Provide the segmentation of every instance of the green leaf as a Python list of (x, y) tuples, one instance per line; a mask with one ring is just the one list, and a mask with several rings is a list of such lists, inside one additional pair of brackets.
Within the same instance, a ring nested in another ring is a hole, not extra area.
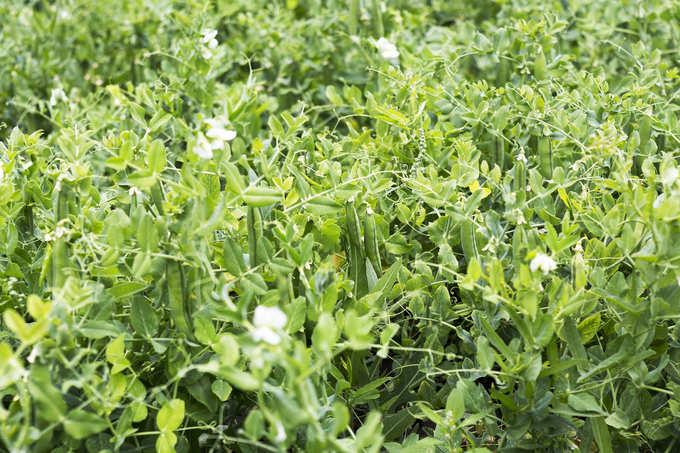
[(113, 365), (111, 372), (113, 374), (118, 373), (129, 367), (130, 363), (125, 357), (125, 349), (124, 340), (125, 334), (120, 334), (118, 337), (107, 345), (105, 354), (107, 361)]
[(225, 381), (218, 379), (211, 384), (211, 389), (214, 394), (222, 401), (226, 401), (229, 397), (232, 391), (232, 387)]
[[(456, 422), (462, 418), (464, 414), (465, 410), (465, 403), (463, 391), (457, 388), (452, 389), (447, 398), (446, 405), (447, 414), (452, 421)], [(451, 414), (448, 414), (449, 410)]]
[(150, 302), (142, 298), (135, 298), (131, 304), (130, 322), (137, 333), (141, 336), (148, 338), (152, 337), (158, 330), (160, 321), (156, 312), (152, 307)]
[(48, 422), (58, 422), (65, 416), (67, 409), (66, 405), (60, 391), (54, 387), (51, 381), (50, 372), (46, 367), (40, 366), (32, 366), (31, 371), (30, 378), (27, 382), (28, 388), (32, 397), (34, 398), (38, 409), (38, 417)]
[(65, 431), (72, 437), (79, 440), (87, 438), (108, 428), (109, 424), (106, 419), (103, 418), (94, 413), (79, 409), (75, 409), (70, 411), (63, 422)]
[(588, 393), (583, 392), (579, 393), (570, 393), (568, 396), (568, 403), (570, 407), (577, 411), (582, 412), (589, 412), (602, 413), (600, 406), (594, 396)]
[(166, 163), (166, 152), (165, 147), (160, 140), (154, 140), (151, 144), (148, 153), (148, 159), (147, 163), (150, 170), (153, 174), (159, 174), (165, 169)]
[(174, 431), (180, 427), (184, 419), (185, 413), (185, 404), (183, 400), (179, 399), (173, 399), (163, 404), (156, 417), (156, 423), (159, 429), (162, 433), (166, 433)]

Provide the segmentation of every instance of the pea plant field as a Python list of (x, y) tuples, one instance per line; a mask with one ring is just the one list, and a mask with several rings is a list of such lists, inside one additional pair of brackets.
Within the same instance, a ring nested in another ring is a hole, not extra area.
[(85, 452), (312, 452), (371, 453), (678, 452), (680, 441), (680, 2), (665, 0), (0, 0), (0, 453)]

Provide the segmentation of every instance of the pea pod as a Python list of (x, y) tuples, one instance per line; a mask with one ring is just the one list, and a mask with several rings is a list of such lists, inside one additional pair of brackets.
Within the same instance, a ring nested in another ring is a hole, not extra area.
[(157, 210), (159, 215), (164, 216), (163, 201), (164, 197), (160, 180), (152, 186), (150, 190), (153, 203)]
[(461, 242), (465, 258), (469, 264), (473, 258), (479, 261), (479, 254), (477, 249), (475, 236), (474, 225), (473, 221), (466, 219), (460, 224), (461, 238)]
[[(57, 288), (63, 286), (67, 276), (66, 270), (69, 266), (68, 252), (67, 248), (66, 239), (62, 237), (55, 237), (54, 244), (52, 250), (52, 257), (51, 261), (52, 267), (52, 285)], [(62, 188), (56, 191), (55, 216), (55, 225), (58, 225), (59, 221), (68, 216), (68, 203), (66, 189)]]
[(376, 226), (375, 220), (372, 214), (367, 214), (366, 218), (364, 221), (364, 242), (366, 254), (378, 278), (382, 273), (382, 269), (378, 246)]
[(651, 119), (648, 115), (643, 115), (639, 120), (638, 124), (639, 142), (639, 154), (641, 155), (635, 157), (634, 162), (635, 166), (638, 170), (642, 168), (642, 163), (647, 156), (648, 156), (648, 152), (647, 148), (650, 143), (651, 133)]
[(494, 158), (495, 162), (499, 167), (502, 171), (504, 169), (505, 151), (505, 141), (501, 136), (497, 136), (495, 140), (495, 154)]
[(639, 131), (640, 143), (639, 145), (641, 150), (644, 151), (650, 139), (651, 135), (651, 119), (648, 115), (643, 115), (639, 122)]
[(364, 251), (361, 242), (361, 233), (358, 215), (353, 204), (349, 203), (346, 206), (346, 219), (348, 235), (348, 246), (347, 246), (349, 265), (350, 277), (354, 282), (355, 286), (355, 296), (359, 298), (366, 294), (368, 290), (368, 282), (366, 274), (366, 268)]
[(374, 33), (376, 37), (382, 37), (384, 34), (382, 15), (380, 4), (378, 0), (372, 0), (371, 18), (373, 23)]
[(191, 319), (187, 312), (187, 295), (184, 272), (180, 262), (171, 260), (166, 260), (166, 291), (169, 309), (173, 320), (176, 327), (187, 335), (191, 335), (193, 331), (191, 327)]
[(550, 179), (552, 178), (553, 164), (552, 157), (551, 142), (549, 137), (541, 135), (542, 136), (537, 137), (537, 152), (539, 163), (539, 168), (541, 173), (545, 178)]
[(525, 201), (526, 197), (526, 188), (527, 184), (526, 179), (526, 169), (525, 164), (523, 158), (517, 158), (514, 168), (513, 181), (513, 189), (515, 192), (517, 197), (517, 201), (520, 205)]
[(261, 216), (258, 208), (250, 207), (249, 206), (247, 214), (248, 247), (248, 250), (251, 268), (257, 266), (257, 245), (261, 230)]
[(350, 4), (349, 17), (349, 29), (350, 35), (357, 35), (358, 29), (358, 22), (360, 13), (359, 10), (359, 0), (351, 0)]

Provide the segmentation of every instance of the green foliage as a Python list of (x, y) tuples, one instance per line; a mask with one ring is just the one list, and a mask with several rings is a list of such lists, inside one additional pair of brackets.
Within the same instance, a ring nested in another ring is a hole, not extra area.
[(0, 232), (0, 451), (155, 451), (162, 453), (197, 451), (481, 452), (498, 451), (676, 451), (680, 435), (680, 204), (677, 58), (680, 5), (670, 1), (546, 1), (214, 0), (94, 1), (0, 0)]

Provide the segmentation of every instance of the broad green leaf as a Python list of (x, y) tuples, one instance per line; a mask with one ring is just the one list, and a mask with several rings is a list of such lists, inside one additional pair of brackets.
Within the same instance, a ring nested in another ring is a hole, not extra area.
[(104, 430), (110, 427), (106, 419), (99, 416), (97, 414), (80, 409), (74, 409), (68, 413), (64, 421), (64, 429), (69, 435), (78, 440), (87, 438)]
[(156, 417), (156, 423), (159, 429), (163, 433), (168, 433), (174, 431), (179, 428), (183, 421), (185, 416), (185, 404), (183, 400), (179, 399), (173, 399), (163, 404)]

